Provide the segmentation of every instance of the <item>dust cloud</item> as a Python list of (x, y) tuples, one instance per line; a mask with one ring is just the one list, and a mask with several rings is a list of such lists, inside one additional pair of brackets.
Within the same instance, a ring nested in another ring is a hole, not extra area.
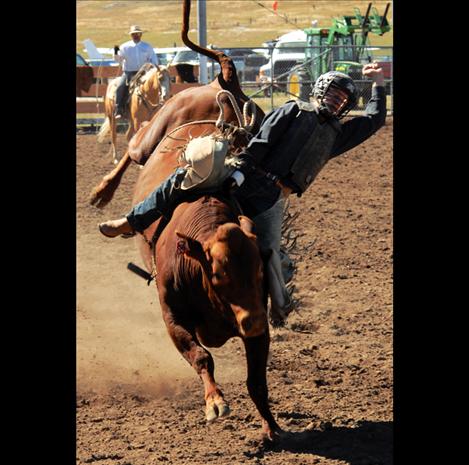
[(193, 370), (176, 350), (167, 333), (161, 314), (156, 287), (153, 282), (149, 287), (145, 281), (126, 269), (127, 261), (133, 261), (139, 263), (137, 254), (130, 242), (119, 239), (112, 241), (103, 241), (99, 251), (92, 247), (93, 242), (80, 238), (77, 243), (77, 386), (79, 392), (85, 390), (101, 391), (120, 386), (133, 386), (140, 389), (164, 391), (172, 381), (193, 376)]
[[(153, 395), (169, 395), (177, 389), (179, 380), (193, 380), (194, 384), (200, 382), (196, 373), (177, 351), (167, 332), (161, 313), (156, 287), (153, 282), (148, 286), (144, 280), (127, 270), (126, 266), (129, 261), (142, 265), (132, 240), (117, 239), (100, 241), (95, 235), (85, 234), (77, 240), (77, 393), (89, 392), (106, 393), (117, 389)], [(216, 360), (223, 365), (223, 372), (217, 373), (219, 381), (244, 378), (244, 351), (240, 341), (234, 339), (223, 348), (210, 351)]]

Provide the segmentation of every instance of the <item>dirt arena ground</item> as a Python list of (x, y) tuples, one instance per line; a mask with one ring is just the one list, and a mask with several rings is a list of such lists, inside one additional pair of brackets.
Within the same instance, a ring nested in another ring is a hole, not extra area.
[[(388, 118), (386, 126), (361, 146), (330, 162), (303, 198), (292, 197), (290, 211), (301, 213), (293, 226), (300, 231), (298, 271), (294, 279), (301, 302), (301, 308), (290, 316), (287, 328), (272, 330), (271, 358), (268, 368), (269, 393), (273, 412), (282, 428), (291, 433), (277, 445), (269, 448), (262, 443), (259, 417), (245, 386), (245, 361), (241, 342), (236, 339), (211, 352), (215, 359), (216, 377), (232, 410), (230, 417), (209, 425), (205, 423), (202, 383), (172, 345), (161, 318), (156, 288), (125, 269), (128, 261), (142, 264), (132, 239), (106, 239), (97, 232), (97, 222), (119, 216), (128, 210), (134, 183), (140, 170), (136, 165), (130, 167), (112, 202), (102, 211), (88, 205), (87, 198), (90, 191), (112, 167), (107, 145), (97, 146), (95, 135), (77, 135), (77, 464), (115, 465), (194, 464), (313, 464), (390, 465), (392, 461), (392, 387), (392, 134), (392, 118)], [(119, 135), (119, 149), (122, 154), (126, 143), (123, 135)]]

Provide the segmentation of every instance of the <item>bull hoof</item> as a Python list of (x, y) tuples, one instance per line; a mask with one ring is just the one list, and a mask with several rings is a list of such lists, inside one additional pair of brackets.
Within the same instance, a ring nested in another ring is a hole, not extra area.
[(110, 175), (106, 175), (102, 180), (100, 184), (93, 189), (89, 197), (89, 203), (94, 206), (101, 209), (103, 208), (112, 200), (115, 189), (116, 190), (118, 183), (118, 179), (114, 178)]
[(206, 409), (206, 420), (208, 423), (212, 422), (216, 419), (218, 418), (218, 413), (217, 409), (214, 409), (216, 408), (212, 406), (212, 407)]
[(217, 400), (207, 400), (206, 411), (206, 421), (210, 423), (219, 418), (229, 415), (230, 409), (227, 403), (223, 399)]
[(263, 432), (262, 439), (265, 445), (272, 445), (278, 443), (280, 440), (288, 435), (288, 432), (287, 432), (283, 430), (279, 427), (271, 428), (266, 424), (264, 424), (263, 427)]
[(89, 201), (90, 205), (94, 206), (101, 209), (105, 207), (110, 201), (112, 199), (112, 195), (106, 194), (104, 190), (99, 185), (98, 187), (94, 189), (91, 193), (89, 197)]
[(228, 416), (231, 412), (230, 408), (229, 408), (228, 404), (224, 403), (220, 406), (219, 407), (219, 411), (218, 416), (221, 417)]

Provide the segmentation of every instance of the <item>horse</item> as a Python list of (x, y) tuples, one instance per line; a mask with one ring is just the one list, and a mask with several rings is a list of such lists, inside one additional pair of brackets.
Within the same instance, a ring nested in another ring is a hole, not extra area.
[[(229, 406), (214, 378), (214, 361), (206, 347), (220, 347), (233, 337), (240, 337), (245, 345), (247, 365), (247, 390), (261, 417), (264, 438), (271, 441), (279, 439), (282, 432), (269, 407), (266, 369), (270, 340), (267, 316), (267, 287), (263, 272), (263, 261), (257, 243), (252, 221), (240, 213), (227, 197), (215, 192), (195, 194), (178, 205), (169, 218), (161, 218), (136, 237), (139, 250), (146, 267), (155, 278), (164, 321), (170, 336), (176, 348), (202, 379), (204, 390), (206, 420), (210, 422), (229, 414)], [(193, 137), (203, 136), (217, 132), (216, 123), (195, 123), (177, 128), (161, 142), (142, 169), (136, 183), (133, 199), (134, 205), (141, 201), (179, 165), (179, 156), (186, 142)]]
[[(135, 85), (131, 87), (129, 101), (129, 127), (126, 133), (127, 141), (130, 141), (133, 135), (141, 128), (143, 123), (149, 121), (152, 117), (161, 107), (165, 101), (169, 99), (170, 93), (171, 81), (168, 69), (164, 66), (154, 66), (150, 64), (145, 64), (139, 71), (135, 77)], [(98, 143), (104, 142), (106, 136), (110, 133), (111, 137), (111, 148), (109, 153), (112, 154), (113, 163), (118, 164), (116, 145), (117, 132), (116, 127), (116, 120), (114, 115), (115, 109), (115, 100), (116, 90), (120, 77), (113, 79), (109, 82), (104, 100), (105, 112), (105, 120), (98, 134)]]
[[(198, 87), (192, 87), (178, 93), (169, 99), (144, 127), (140, 128), (130, 141), (128, 149), (115, 168), (103, 178), (99, 185), (92, 190), (89, 200), (92, 205), (102, 208), (109, 203), (125, 171), (132, 161), (144, 165), (162, 139), (172, 130), (183, 124), (199, 120), (209, 120), (217, 118), (219, 110), (216, 101), (216, 96), (220, 90), (228, 90), (234, 97), (237, 105), (241, 108), (250, 108), (250, 117), (249, 131), (254, 134), (259, 129), (264, 113), (260, 107), (253, 103), (243, 92), (240, 85), (234, 64), (231, 58), (222, 52), (201, 47), (191, 42), (188, 36), (190, 9), (190, 0), (184, 0), (183, 11), (182, 40), (186, 46), (214, 60), (220, 64), (220, 74), (209, 84)], [(227, 105), (225, 112), (225, 120), (229, 123), (235, 123), (239, 120), (233, 105)], [(248, 119), (248, 109), (243, 116)], [(251, 101), (251, 107), (244, 106)]]

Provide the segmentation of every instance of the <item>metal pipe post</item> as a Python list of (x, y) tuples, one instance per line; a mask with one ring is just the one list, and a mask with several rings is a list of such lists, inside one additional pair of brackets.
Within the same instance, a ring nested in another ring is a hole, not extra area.
[[(198, 43), (201, 47), (206, 48), (207, 44), (207, 34), (206, 11), (206, 0), (197, 0), (197, 8), (198, 30)], [(199, 54), (199, 82), (203, 84), (208, 84), (207, 73), (207, 57), (203, 55)]]

